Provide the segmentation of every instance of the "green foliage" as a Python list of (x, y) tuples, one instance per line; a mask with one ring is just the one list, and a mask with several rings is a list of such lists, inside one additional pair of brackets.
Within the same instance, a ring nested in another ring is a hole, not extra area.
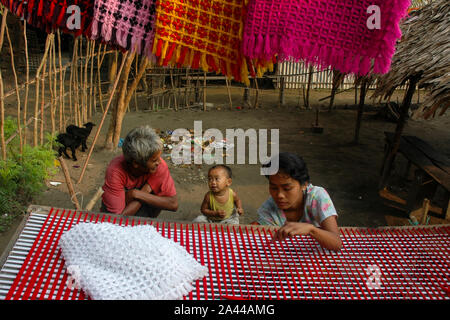
[[(55, 136), (47, 135), (45, 144), (41, 146), (33, 147), (24, 144), (22, 154), (18, 145), (18, 138), (14, 138), (8, 146), (8, 156), (7, 160), (0, 160), (0, 232), (4, 231), (15, 217), (23, 212), (30, 201), (44, 189), (45, 185), (45, 181), (50, 175), (56, 171), (55, 162), (55, 153), (52, 148), (55, 143)], [(7, 137), (11, 134), (16, 131), (16, 125), (13, 119), (8, 118), (5, 122), (5, 136)]]

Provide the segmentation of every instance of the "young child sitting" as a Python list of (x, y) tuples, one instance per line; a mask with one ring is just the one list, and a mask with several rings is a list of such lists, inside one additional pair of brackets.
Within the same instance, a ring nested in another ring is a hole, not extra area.
[(244, 212), (241, 201), (236, 193), (229, 187), (232, 183), (232, 171), (228, 166), (222, 165), (217, 165), (210, 168), (208, 174), (208, 184), (210, 191), (206, 193), (201, 208), (202, 214), (193, 220), (193, 222), (204, 223), (214, 223), (235, 224), (239, 224), (239, 216), (243, 214)]

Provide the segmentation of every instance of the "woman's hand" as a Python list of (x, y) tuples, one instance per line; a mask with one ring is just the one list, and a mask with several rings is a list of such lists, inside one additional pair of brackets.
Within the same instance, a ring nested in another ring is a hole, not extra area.
[(280, 228), (278, 230), (275, 234), (273, 238), (275, 240), (279, 240), (281, 241), (289, 237), (291, 237), (297, 235), (306, 235), (310, 234), (310, 233), (314, 227), (314, 226), (308, 223), (292, 222), (285, 222), (287, 223)]

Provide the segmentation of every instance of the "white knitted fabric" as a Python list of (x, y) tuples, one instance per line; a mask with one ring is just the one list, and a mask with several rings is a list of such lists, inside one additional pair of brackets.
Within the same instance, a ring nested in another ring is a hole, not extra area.
[(204, 277), (208, 274), (208, 268), (197, 262), (183, 247), (171, 240), (163, 237), (151, 225), (127, 226), (121, 226), (108, 223), (79, 223), (61, 236), (59, 243), (68, 270), (77, 270), (76, 274), (72, 274), (82, 290), (94, 300), (108, 300), (153, 299), (166, 300), (180, 299), (194, 289), (193, 282)]

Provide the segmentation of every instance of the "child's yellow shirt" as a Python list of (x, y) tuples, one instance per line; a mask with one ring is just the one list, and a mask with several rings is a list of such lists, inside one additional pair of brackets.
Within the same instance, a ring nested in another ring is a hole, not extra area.
[(218, 211), (219, 210), (223, 210), (226, 212), (226, 216), (223, 218), (213, 217), (210, 219), (215, 220), (222, 220), (230, 218), (233, 213), (234, 209), (234, 198), (233, 194), (234, 194), (233, 190), (230, 188), (228, 188), (229, 196), (227, 201), (223, 204), (219, 203), (215, 198), (212, 192), (210, 190), (209, 195), (210, 195), (209, 200), (209, 204), (210, 210)]

